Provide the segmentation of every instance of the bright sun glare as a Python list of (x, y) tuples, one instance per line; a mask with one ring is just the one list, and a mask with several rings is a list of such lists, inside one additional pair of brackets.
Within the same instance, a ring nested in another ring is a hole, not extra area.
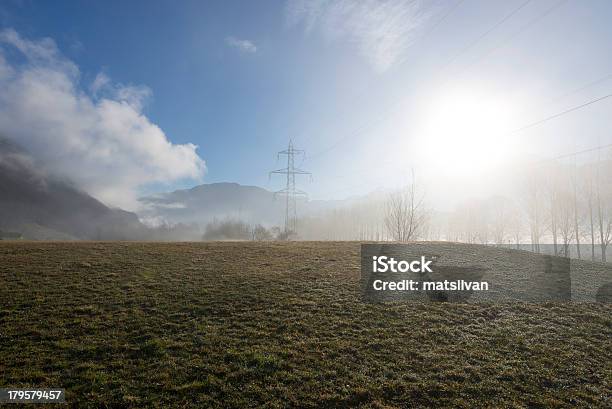
[(450, 172), (458, 176), (471, 175), (492, 170), (508, 161), (514, 152), (513, 137), (507, 133), (512, 123), (510, 105), (502, 101), (472, 92), (460, 92), (446, 95), (432, 99), (422, 118), (423, 122), (418, 135), (420, 148), (428, 152), (428, 162), (437, 170), (444, 173)]

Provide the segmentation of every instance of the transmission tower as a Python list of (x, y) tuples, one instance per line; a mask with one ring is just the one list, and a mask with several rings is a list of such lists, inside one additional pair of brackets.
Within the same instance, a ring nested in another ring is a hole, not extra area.
[(273, 174), (282, 174), (286, 175), (286, 187), (274, 193), (274, 197), (283, 196), (286, 202), (285, 215), (285, 222), (284, 231), (287, 236), (291, 233), (297, 233), (297, 207), (296, 203), (298, 197), (307, 197), (307, 193), (303, 191), (296, 189), (295, 184), (295, 175), (311, 175), (311, 173), (295, 167), (295, 155), (304, 155), (305, 151), (294, 148), (291, 139), (287, 149), (277, 153), (277, 159), (282, 155), (287, 155), (287, 167), (282, 169), (275, 170), (270, 172), (270, 176)]

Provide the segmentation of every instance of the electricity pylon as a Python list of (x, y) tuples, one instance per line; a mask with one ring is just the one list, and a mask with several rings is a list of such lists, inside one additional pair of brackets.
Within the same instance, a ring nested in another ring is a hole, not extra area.
[(282, 174), (286, 175), (286, 187), (274, 193), (274, 197), (280, 196), (284, 196), (286, 201), (285, 218), (285, 223), (284, 232), (287, 237), (292, 233), (297, 235), (297, 207), (296, 202), (298, 197), (307, 197), (307, 193), (295, 188), (295, 175), (311, 175), (311, 173), (295, 167), (294, 161), (295, 155), (304, 155), (305, 151), (293, 148), (292, 140), (289, 141), (288, 149), (277, 153), (277, 159), (282, 155), (287, 155), (287, 167), (282, 169), (275, 170), (270, 172), (270, 176), (273, 174)]

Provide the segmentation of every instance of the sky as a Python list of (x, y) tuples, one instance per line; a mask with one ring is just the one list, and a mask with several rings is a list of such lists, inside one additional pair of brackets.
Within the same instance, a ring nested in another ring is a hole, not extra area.
[(511, 132), (566, 110), (612, 93), (612, 3), (606, 0), (520, 0), (498, 1), (460, 0), (396, 0), (180, 1), (60, 1), (6, 0), (0, 3), (0, 134), (23, 144), (48, 171), (67, 178), (105, 203), (135, 211), (140, 196), (215, 182), (235, 182), (275, 190), (283, 187), (283, 180), (267, 173), (285, 165), (275, 154), (286, 147), (290, 138), (307, 154), (295, 163), (313, 174), (298, 183), (314, 199), (337, 199), (402, 185), (413, 172), (441, 198), (467, 196), (496, 188), (501, 178), (527, 163), (612, 142), (611, 123), (612, 97), (519, 132)]

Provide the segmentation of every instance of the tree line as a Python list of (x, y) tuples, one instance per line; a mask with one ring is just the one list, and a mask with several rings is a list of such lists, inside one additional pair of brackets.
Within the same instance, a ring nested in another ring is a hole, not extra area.
[(299, 222), (300, 238), (316, 240), (359, 240), (407, 242), (418, 240), (436, 240), (506, 246), (557, 255), (606, 261), (612, 238), (612, 161), (597, 161), (581, 164), (547, 163), (524, 169), (515, 186), (511, 195), (498, 195), (482, 199), (475, 199), (464, 202), (449, 212), (435, 211), (426, 199), (425, 190), (418, 182), (413, 172), (410, 182), (404, 187), (388, 193), (370, 196), (346, 208), (336, 209), (321, 215), (302, 218)]

